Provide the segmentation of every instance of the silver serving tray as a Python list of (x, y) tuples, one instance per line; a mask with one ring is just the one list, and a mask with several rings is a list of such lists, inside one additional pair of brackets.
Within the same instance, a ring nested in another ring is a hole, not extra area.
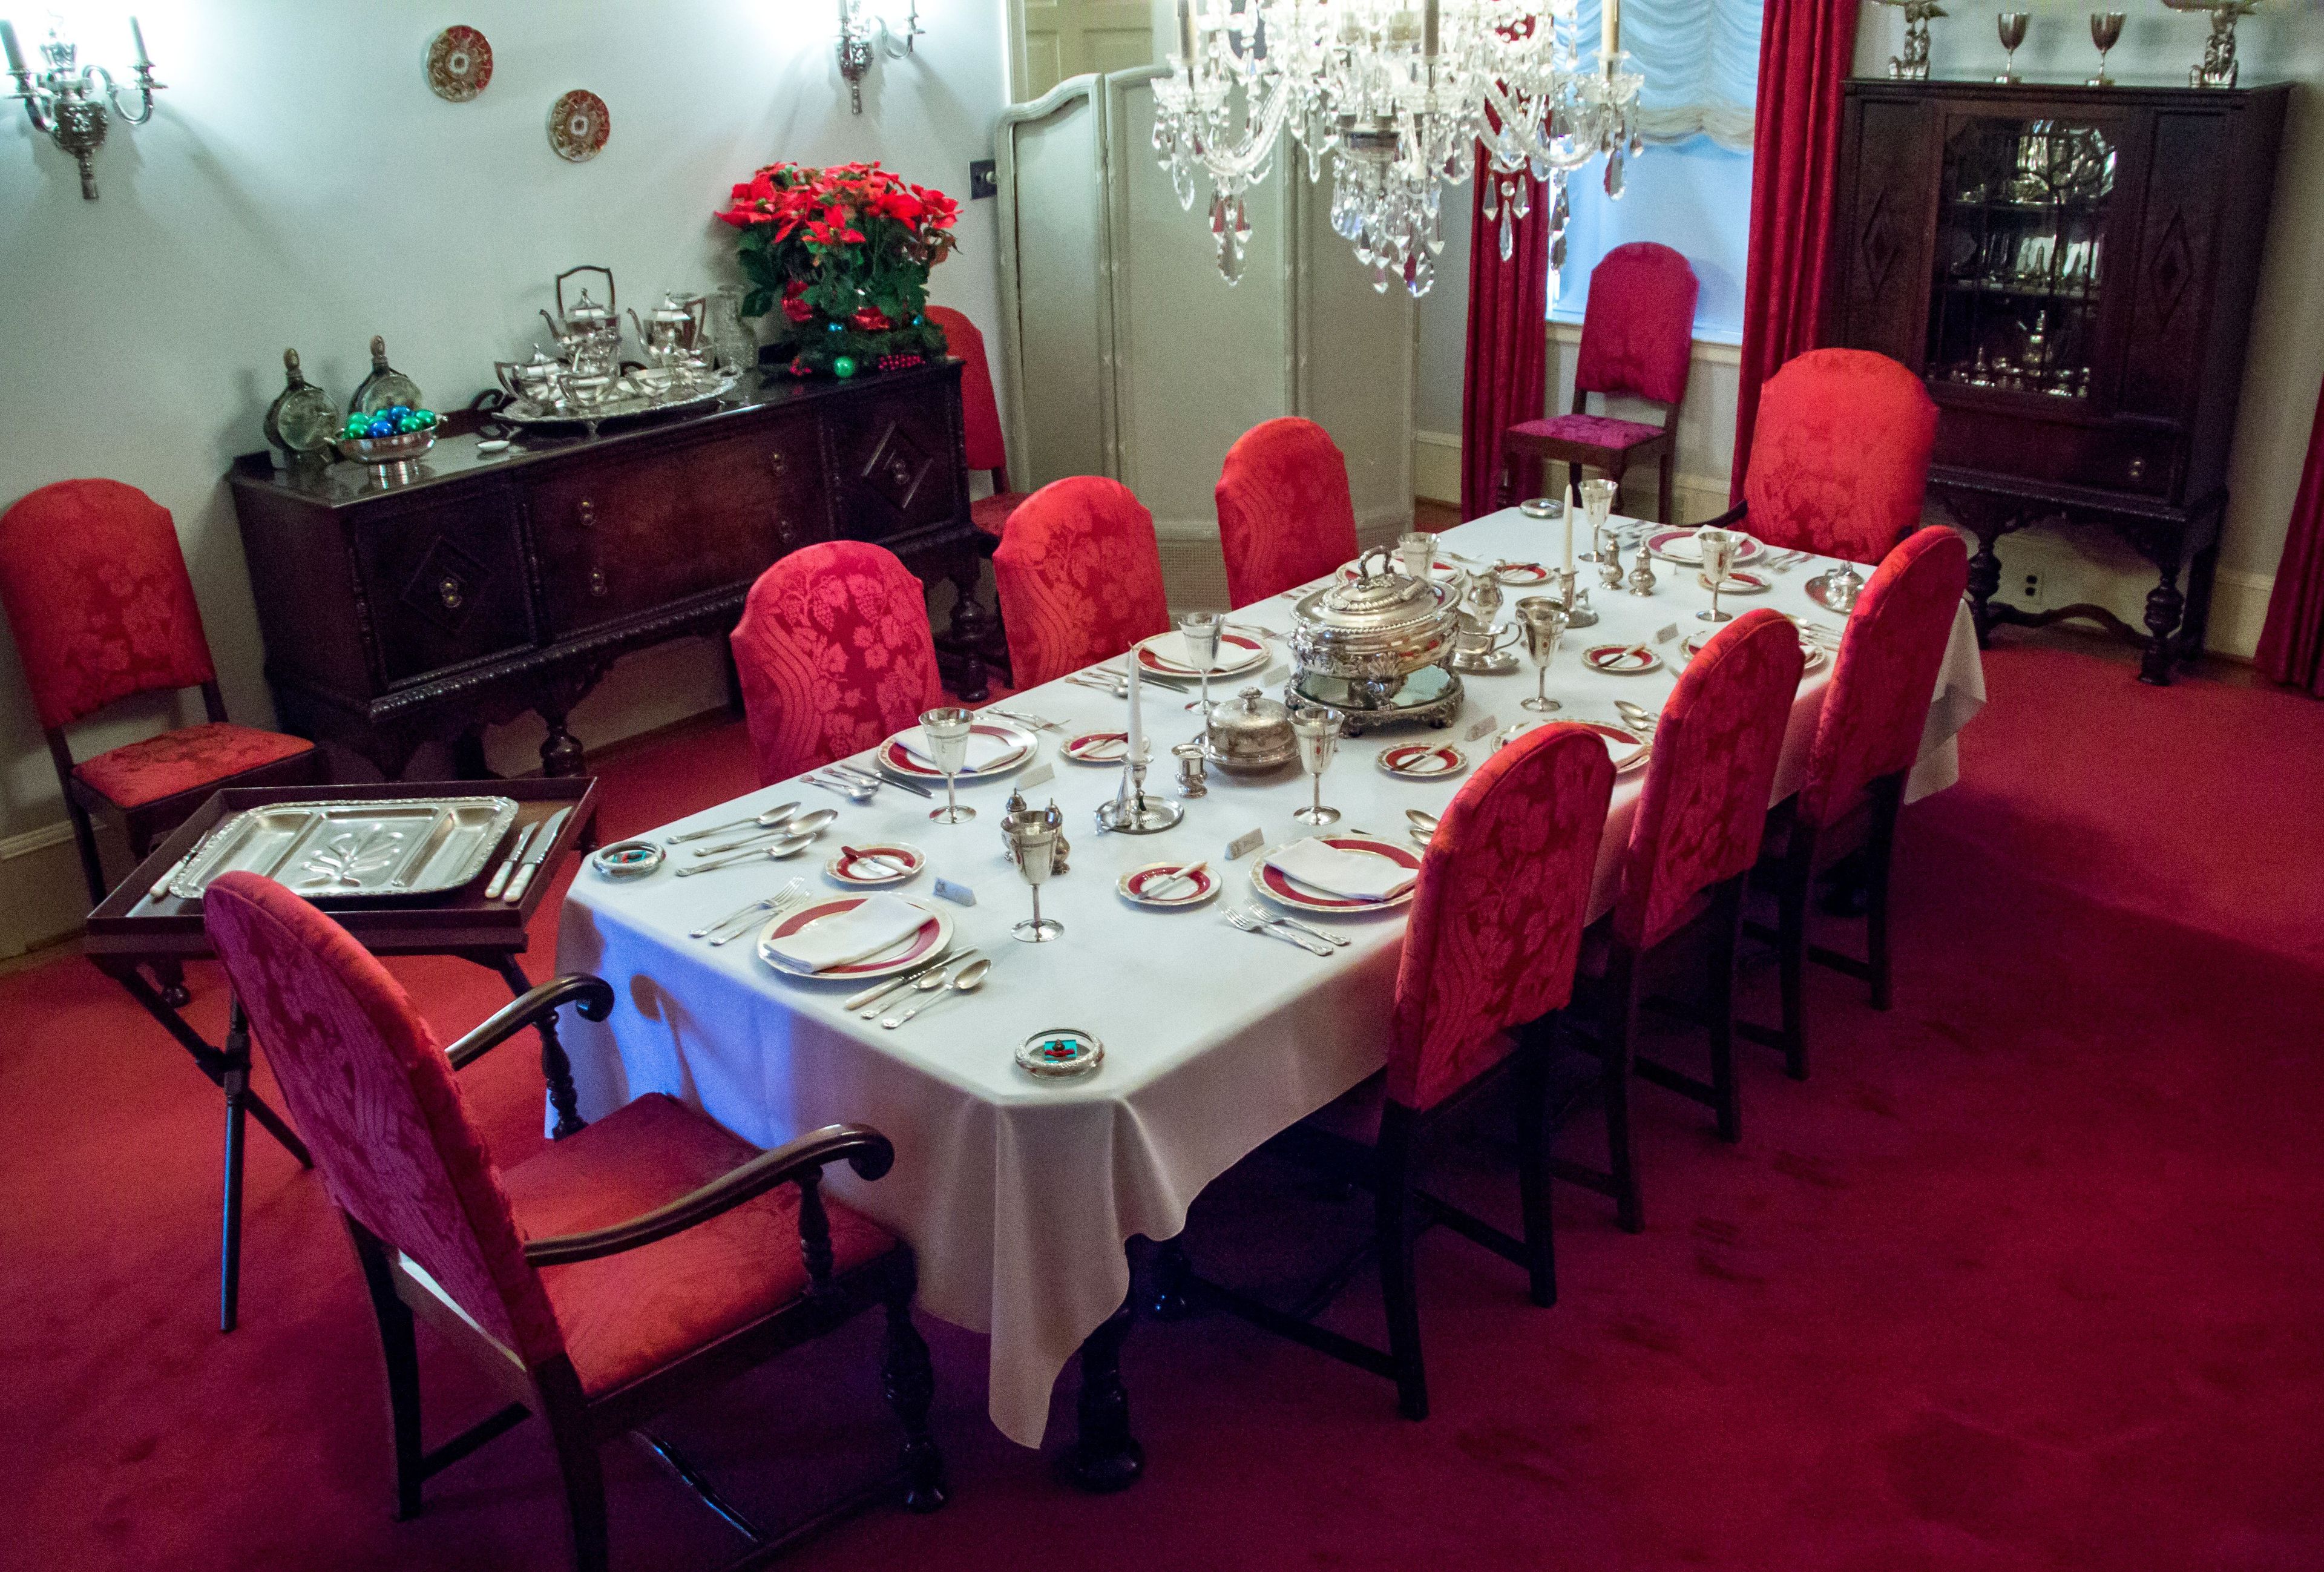
[(742, 379), (737, 374), (722, 372), (716, 385), (701, 391), (675, 396), (666, 391), (651, 391), (636, 380), (637, 373), (625, 374), (613, 385), (622, 392), (583, 411), (578, 408), (545, 409), (528, 401), (512, 401), (490, 417), (513, 425), (548, 430), (592, 428), (624, 419), (685, 412), (707, 408), (732, 395)]
[(484, 869), (517, 816), (518, 804), (504, 796), (280, 803), (241, 810), (217, 824), (169, 883), (168, 892), (180, 900), (198, 901), (211, 880), (230, 871), (257, 872), (309, 900), (438, 894), (466, 883)]

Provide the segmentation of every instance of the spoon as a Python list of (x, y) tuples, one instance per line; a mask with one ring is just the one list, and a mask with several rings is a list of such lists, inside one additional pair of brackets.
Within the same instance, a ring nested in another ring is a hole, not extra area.
[(1614, 706), (1626, 722), (1635, 730), (1644, 733), (1651, 733), (1659, 722), (1656, 715), (1628, 700), (1617, 698), (1614, 702)]
[[(887, 1018), (881, 1022), (883, 1028), (893, 1029), (909, 1021), (943, 997), (952, 994), (972, 994), (980, 987), (991, 965), (991, 958), (978, 958), (963, 967), (937, 996), (925, 1001), (899, 1015)], [(918, 986), (924, 990), (927, 985), (924, 978)]]
[(1414, 824), (1433, 833), (1440, 826), (1439, 817), (1425, 810), (1415, 808), (1406, 809), (1406, 818)]
[(678, 876), (689, 876), (764, 856), (772, 860), (781, 860), (802, 852), (817, 838), (816, 833), (791, 835), (770, 846), (733, 852), (724, 856), (676, 869)]
[(775, 829), (752, 832), (730, 840), (696, 849), (694, 855), (703, 857), (734, 850), (766, 840), (771, 836), (814, 835), (835, 819), (838, 811), (829, 809), (820, 809), (795, 818)]
[(876, 788), (841, 778), (821, 775), (809, 775), (803, 778), (806, 783), (822, 788), (844, 796), (858, 805), (869, 802), (876, 793)]
[(752, 818), (737, 820), (690, 831), (667, 837), (665, 845), (674, 845), (754, 826), (760, 828), (770, 828), (791, 818), (800, 805), (797, 801), (781, 804), (767, 809)]

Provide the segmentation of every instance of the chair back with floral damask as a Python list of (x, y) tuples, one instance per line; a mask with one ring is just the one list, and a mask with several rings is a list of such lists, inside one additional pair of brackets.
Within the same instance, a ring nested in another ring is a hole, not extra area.
[(818, 543), (790, 553), (766, 570), (753, 585), (731, 639), (755, 763), (762, 783), (772, 784), (875, 744), (915, 722), (918, 715), (940, 700), (941, 688), (922, 583), (890, 551), (868, 543), (841, 541)]
[(1425, 856), (1397, 976), (1388, 1095), (1408, 1107), (1424, 1110), (1456, 1092), (1510, 1051), (1507, 1031), (1563, 1006), (1569, 1000), (1614, 773), (1605, 742), (1585, 728), (1557, 723), (1523, 735), (1481, 764), (1445, 811)]
[(210, 883), (201, 903), (205, 929), (333, 1201), (361, 1226), (412, 1261), (484, 1331), (530, 1364), (563, 1351), (563, 1336), (535, 1269), (526, 1261), (505, 1193), (443, 1050), (393, 976), (337, 922), (272, 880), (237, 871)]
[(1650, 242), (1634, 242), (1613, 248), (1592, 270), (1575, 374), (1576, 393), (1629, 394), (1674, 407), (1683, 402), (1688, 384), (1699, 280), (1683, 255), (1673, 248)]
[(5, 610), (42, 726), (55, 731), (119, 699), (142, 692), (200, 686), (216, 680), (203, 624), (171, 513), (134, 486), (104, 478), (52, 483), (30, 493), (0, 515), (0, 609)]
[(948, 307), (928, 306), (925, 315), (943, 329), (950, 356), (963, 362), (962, 392), (965, 462), (967, 468), (996, 471), (995, 488), (1005, 490), (1006, 444), (984, 341), (980, 331), (965, 315)]
[(993, 564), (1013, 682), (1020, 689), (1038, 686), (1095, 662), (1119, 655), (1142, 639), (1168, 630), (1170, 624), (1152, 517), (1131, 491), (1112, 479), (1077, 476), (1056, 481), (1034, 493), (1010, 515)]
[(1231, 607), (1240, 608), (1331, 572), (1358, 554), (1357, 529), (1344, 456), (1323, 428), (1305, 419), (1285, 417), (1267, 421), (1245, 432), (1229, 449), (1214, 493)]
[(1764, 386), (1743, 488), (1748, 532), (1772, 546), (1877, 564), (1905, 534), (1920, 526), (1938, 413), (1920, 379), (1897, 362), (1874, 352), (1833, 348), (1809, 351), (1786, 363)]
[(1780, 754), (1804, 663), (1798, 631), (1788, 619), (1762, 607), (1733, 621), (1710, 640), (1683, 671), (1655, 726), (1652, 758), (1627, 847), (1614, 921), (1615, 936), (1639, 950), (1669, 937), (1692, 918), (1702, 892), (1749, 869), (1757, 859)]
[(1918, 530), (1884, 560), (1861, 592), (1845, 628), (1799, 797), (1799, 810), (1805, 822), (1821, 827), (1832, 824), (1856, 805), (1868, 782), (1908, 770), (1919, 754), (1932, 698), (1966, 587), (1967, 551), (1957, 534), (1941, 525)]

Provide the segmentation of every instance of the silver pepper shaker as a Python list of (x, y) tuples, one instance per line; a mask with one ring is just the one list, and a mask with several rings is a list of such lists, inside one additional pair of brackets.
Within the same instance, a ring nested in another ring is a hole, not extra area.
[(1656, 578), (1651, 564), (1651, 554), (1646, 535), (1641, 533), (1633, 565), (1628, 578), (1628, 587), (1630, 594), (1638, 596), (1650, 596), (1656, 587)]
[(1178, 793), (1181, 798), (1191, 799), (1206, 796), (1206, 748), (1202, 741), (1194, 741), (1174, 745), (1170, 752), (1178, 762)]

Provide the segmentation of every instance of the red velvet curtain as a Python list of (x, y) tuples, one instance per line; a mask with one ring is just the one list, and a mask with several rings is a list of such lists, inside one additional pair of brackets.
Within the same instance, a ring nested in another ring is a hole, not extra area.
[(2297, 685), (2324, 698), (2324, 392), (2320, 395), (2301, 485), (2292, 508), (2286, 545), (2276, 573), (2268, 615), (2255, 661), (2262, 671), (2277, 681)]
[(1859, 0), (1767, 0), (1764, 9), (1755, 125), (1754, 168), (1731, 499), (1740, 500), (1762, 383), (1790, 358), (1816, 346), (1827, 289), (1844, 83), (1851, 70)]
[(1522, 218), (1514, 217), (1514, 250), (1507, 263), (1500, 256), (1501, 217), (1487, 217), (1487, 202), (1501, 182), (1489, 173), (1480, 148), (1473, 201), (1469, 313), (1463, 393), (1462, 513), (1464, 521), (1495, 511), (1502, 464), (1502, 434), (1511, 425), (1545, 413), (1545, 346), (1549, 236), (1547, 195), (1541, 184), (1524, 176), (1531, 204)]

